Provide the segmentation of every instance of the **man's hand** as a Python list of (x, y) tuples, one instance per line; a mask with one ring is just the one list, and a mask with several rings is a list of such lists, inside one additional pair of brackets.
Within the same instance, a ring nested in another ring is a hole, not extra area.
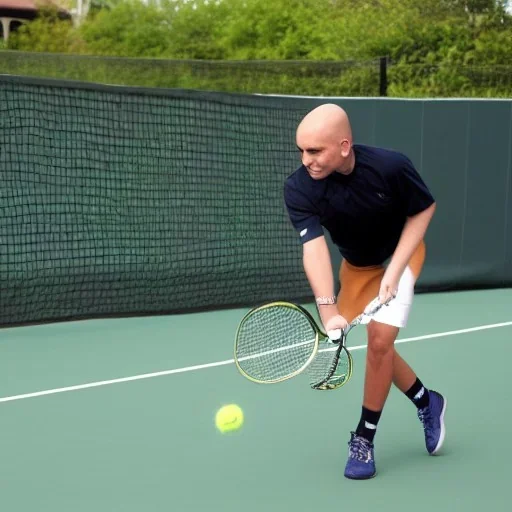
[(341, 331), (347, 327), (348, 323), (346, 319), (338, 313), (337, 306), (335, 305), (328, 306), (320, 306), (319, 309), (320, 315), (324, 329), (327, 334), (329, 338), (335, 341), (341, 337)]
[(325, 325), (325, 329), (327, 334), (332, 341), (336, 341), (340, 339), (342, 332), (340, 332), (347, 327), (348, 323), (344, 317), (338, 314), (329, 319)]
[(386, 272), (383, 277), (380, 287), (379, 294), (379, 300), (381, 304), (385, 304), (397, 296), (398, 288), (399, 279), (391, 275)]

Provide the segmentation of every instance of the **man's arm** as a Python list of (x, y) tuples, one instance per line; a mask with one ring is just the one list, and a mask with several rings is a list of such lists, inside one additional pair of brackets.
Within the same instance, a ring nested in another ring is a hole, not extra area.
[[(331, 297), (335, 296), (333, 273), (330, 252), (324, 236), (320, 236), (308, 242), (303, 245), (303, 263), (305, 272), (315, 298), (324, 297)], [(345, 319), (339, 315), (336, 303), (331, 305), (319, 305), (318, 310), (325, 330), (328, 331), (345, 327), (347, 323)]]
[[(286, 181), (284, 189), (284, 196), (290, 219), (294, 227), (300, 235), (303, 247), (303, 265), (306, 275), (315, 298), (326, 297), (334, 297), (334, 281), (330, 253), (316, 209), (309, 198), (297, 190), (292, 181)], [(346, 320), (338, 314), (336, 303), (331, 305), (317, 305), (324, 329), (327, 334), (332, 330), (345, 328), (347, 324)]]
[(380, 300), (385, 301), (391, 299), (397, 288), (399, 280), (412, 256), (425, 235), (436, 208), (436, 203), (433, 204), (421, 212), (407, 219), (398, 244), (396, 248), (383, 278), (380, 291)]

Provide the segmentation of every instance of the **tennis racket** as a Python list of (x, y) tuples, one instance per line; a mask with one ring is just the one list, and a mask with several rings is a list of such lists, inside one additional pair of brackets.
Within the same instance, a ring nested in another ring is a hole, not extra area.
[(307, 369), (310, 377), (310, 384), (312, 389), (319, 390), (331, 390), (338, 389), (349, 381), (352, 375), (353, 362), (352, 357), (346, 345), (346, 340), (349, 333), (356, 326), (369, 323), (373, 316), (380, 310), (383, 305), (387, 305), (390, 302), (380, 303), (378, 296), (366, 307), (364, 311), (351, 322), (347, 326), (341, 333), (341, 336), (335, 340), (329, 340), (331, 347), (327, 346), (320, 350)]
[(251, 309), (242, 319), (236, 332), (234, 355), (234, 360), (238, 370), (243, 376), (256, 383), (267, 384), (283, 382), (308, 370), (310, 386), (314, 389), (336, 389), (347, 383), (352, 374), (352, 358), (344, 343), (349, 330), (370, 318), (382, 306), (376, 298), (360, 316), (348, 325), (344, 332), (340, 329), (332, 331), (328, 335), (321, 330), (310, 313), (300, 306), (287, 302), (274, 302)]

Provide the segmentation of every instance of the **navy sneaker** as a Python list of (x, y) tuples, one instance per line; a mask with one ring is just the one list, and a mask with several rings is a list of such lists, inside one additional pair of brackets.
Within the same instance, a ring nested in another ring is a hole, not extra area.
[(422, 409), (418, 409), (418, 416), (423, 425), (425, 437), (425, 442), (427, 450), (430, 455), (434, 455), (441, 449), (445, 436), (445, 431), (444, 418), (447, 401), (442, 395), (434, 391), (429, 391), (429, 406)]
[(376, 473), (374, 458), (374, 451), (373, 444), (363, 437), (356, 435), (355, 432), (351, 432), (351, 438), (348, 444), (349, 448), (349, 457), (345, 469), (345, 477), (352, 479), (368, 479), (374, 477)]

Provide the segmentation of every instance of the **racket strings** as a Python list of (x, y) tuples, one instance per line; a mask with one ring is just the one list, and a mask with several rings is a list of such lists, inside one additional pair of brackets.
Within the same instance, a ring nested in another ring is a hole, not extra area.
[(321, 389), (332, 389), (342, 385), (351, 377), (351, 361), (347, 352), (338, 345), (333, 345), (324, 343), (307, 369), (308, 376), (311, 387)]
[(255, 380), (262, 382), (273, 382), (281, 380), (293, 374), (302, 370), (312, 357), (317, 347), (315, 329), (302, 312), (292, 307), (270, 306), (256, 311), (249, 315), (241, 325), (237, 334), (236, 353), (237, 361), (242, 371)]

